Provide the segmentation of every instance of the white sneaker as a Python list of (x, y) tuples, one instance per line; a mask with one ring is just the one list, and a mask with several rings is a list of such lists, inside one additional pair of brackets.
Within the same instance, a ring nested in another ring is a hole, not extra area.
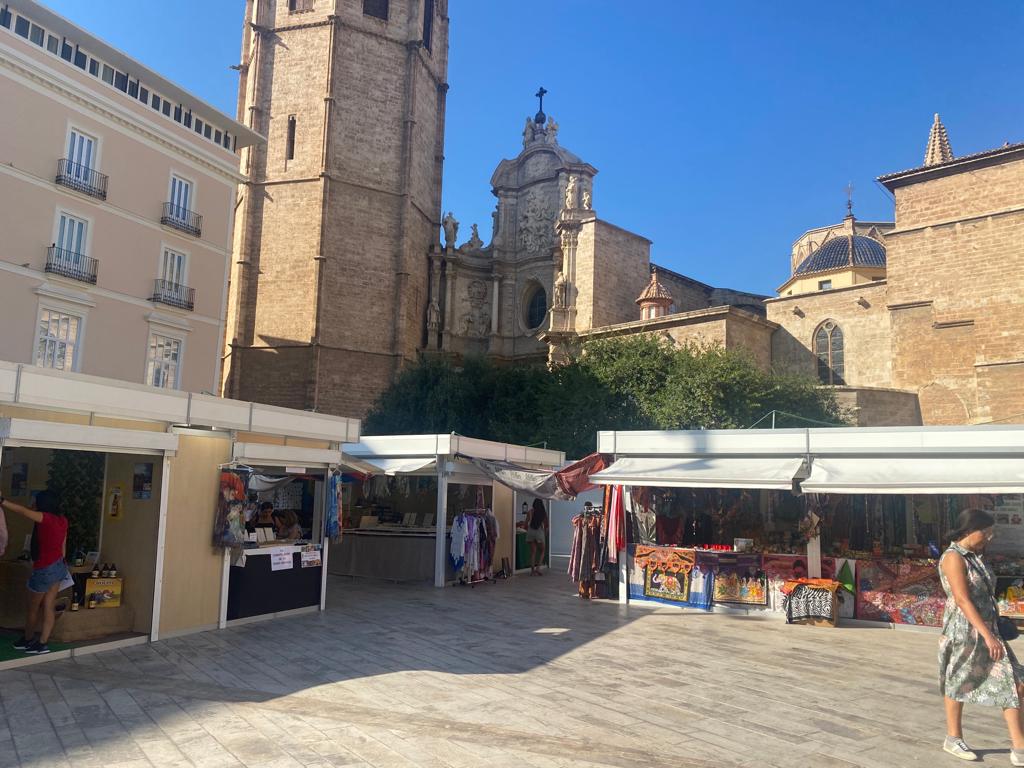
[(1011, 749), (1011, 765), (1016, 766), (1024, 766), (1024, 750)]
[[(946, 736), (942, 750), (963, 760), (972, 761), (978, 760), (977, 754), (971, 750), (962, 738), (957, 738)], [(1024, 766), (1024, 760), (1020, 763), (1013, 762), (1014, 765), (1020, 765)], [(1015, 758), (1011, 751), (1011, 761)]]

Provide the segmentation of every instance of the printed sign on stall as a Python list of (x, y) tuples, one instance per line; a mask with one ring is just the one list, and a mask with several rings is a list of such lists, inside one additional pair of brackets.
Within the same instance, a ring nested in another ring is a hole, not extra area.
[(301, 568), (318, 567), (321, 565), (321, 554), (319, 548), (314, 545), (308, 545), (302, 548), (300, 559)]
[(290, 550), (282, 551), (275, 550), (270, 553), (272, 571), (287, 570), (293, 568), (293, 554)]

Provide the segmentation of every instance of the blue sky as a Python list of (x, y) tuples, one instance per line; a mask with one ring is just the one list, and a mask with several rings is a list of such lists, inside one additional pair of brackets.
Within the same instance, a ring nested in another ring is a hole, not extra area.
[[(494, 201), (488, 181), (499, 160), (519, 152), (523, 119), (536, 110), (537, 86), (547, 87), (546, 110), (561, 124), (560, 142), (598, 168), (593, 205), (602, 218), (652, 239), (654, 261), (711, 284), (770, 293), (787, 277), (789, 245), (806, 229), (840, 220), (845, 212), (845, 185), (855, 184), (855, 213), (862, 219), (891, 219), (893, 202), (873, 181), (877, 175), (920, 165), (933, 112), (940, 111), (958, 156), (1024, 140), (1024, 63), (1018, 49), (1024, 36), (1024, 2), (997, 0), (966, 4), (949, 0), (847, 3), (793, 0), (784, 3), (590, 0), (450, 0), (451, 35), (444, 202), (465, 227), (476, 220), (487, 240)], [(243, 0), (179, 0), (174, 4), (128, 0), (44, 0), (46, 4), (232, 114), (237, 80), (227, 66), (238, 62)]]

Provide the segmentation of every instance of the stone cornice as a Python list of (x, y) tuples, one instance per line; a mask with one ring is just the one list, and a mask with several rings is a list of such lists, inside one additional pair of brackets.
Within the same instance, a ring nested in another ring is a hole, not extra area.
[(733, 319), (761, 326), (773, 331), (781, 326), (779, 324), (733, 306), (725, 305), (662, 316), (651, 320), (639, 320), (593, 328), (578, 333), (579, 339), (597, 338), (635, 332), (649, 332), (665, 330), (672, 328), (693, 325), (712, 320)]
[(844, 292), (859, 291), (871, 291), (887, 285), (887, 280), (883, 279), (866, 283), (862, 283), (830, 289), (826, 291), (810, 291), (805, 293), (767, 298), (763, 301), (767, 304), (787, 301), (806, 300), (810, 298), (829, 295), (833, 295)]
[[(23, 58), (7, 46), (0, 46), (0, 64), (18, 76), (59, 96), (110, 122), (135, 134), (148, 142), (185, 158), (191, 162), (234, 183), (245, 182), (245, 177), (227, 161), (220, 163), (195, 151), (185, 143), (172, 140), (164, 131), (151, 127), (119, 105), (115, 104), (98, 91), (82, 91), (73, 80), (56, 79), (34, 62)], [(235, 154), (229, 154), (236, 165), (239, 159)]]

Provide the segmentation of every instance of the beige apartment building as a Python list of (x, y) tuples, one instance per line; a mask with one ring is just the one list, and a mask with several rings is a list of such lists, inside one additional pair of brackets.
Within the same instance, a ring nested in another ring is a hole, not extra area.
[(5, 234), (0, 242), (0, 359), (60, 370), (87, 373), (165, 388), (215, 392), (218, 388), (233, 221), (239, 177), (237, 150), (262, 140), (257, 134), (123, 53), (32, 0), (12, 0), (0, 7), (0, 154), (0, 220)]

